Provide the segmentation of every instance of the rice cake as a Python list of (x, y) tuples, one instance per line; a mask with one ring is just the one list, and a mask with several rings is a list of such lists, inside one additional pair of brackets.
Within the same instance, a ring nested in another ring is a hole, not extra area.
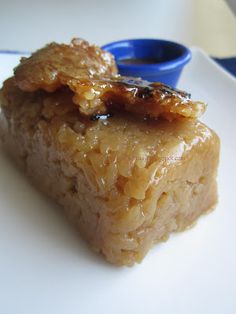
[(5, 82), (1, 92), (0, 134), (3, 142), (8, 150), (41, 190), (61, 204), (73, 223), (78, 226), (79, 231), (93, 249), (104, 255), (107, 261), (119, 265), (131, 265), (142, 260), (154, 243), (166, 240), (171, 232), (180, 231), (192, 225), (201, 214), (205, 213), (214, 207), (217, 201), (217, 191), (216, 178), (219, 155), (219, 138), (211, 129), (196, 119), (175, 119), (170, 121), (163, 119), (149, 119), (128, 112), (116, 110), (112, 117), (107, 119), (89, 119), (79, 112), (73, 100), (72, 90), (63, 87), (50, 92), (41, 89), (29, 91), (21, 90), (14, 77)]

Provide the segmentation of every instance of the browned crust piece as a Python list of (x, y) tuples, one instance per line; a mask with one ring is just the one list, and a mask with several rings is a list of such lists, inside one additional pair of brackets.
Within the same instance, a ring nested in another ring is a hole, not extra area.
[(182, 91), (170, 87), (162, 83), (152, 83), (139, 79), (120, 77), (115, 78), (94, 80), (71, 80), (68, 84), (69, 88), (74, 92), (73, 100), (83, 115), (91, 116), (96, 115), (111, 113), (115, 110), (129, 112), (143, 116), (145, 118), (149, 118), (156, 119), (160, 118), (170, 121), (178, 119), (196, 119), (204, 113), (206, 108), (206, 104), (200, 101), (195, 101), (191, 100), (190, 95)]
[(109, 77), (117, 74), (117, 70), (113, 56), (107, 52), (94, 45), (90, 45), (87, 41), (80, 39), (73, 39), (69, 45), (63, 44), (52, 43), (37, 51), (28, 58), (22, 58), (19, 65), (14, 69), (16, 82), (19, 88), (25, 91), (31, 92), (39, 89), (43, 89), (49, 92), (52, 92), (64, 85), (71, 79), (88, 78), (94, 78)]

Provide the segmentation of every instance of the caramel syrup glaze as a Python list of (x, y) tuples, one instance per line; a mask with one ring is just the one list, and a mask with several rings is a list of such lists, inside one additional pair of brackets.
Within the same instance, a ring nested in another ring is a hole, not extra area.
[(169, 86), (163, 83), (157, 82), (159, 83), (152, 83), (148, 81), (140, 79), (138, 79), (127, 77), (121, 77), (117, 82), (122, 88), (122, 85), (125, 89), (129, 89), (134, 90), (135, 94), (140, 98), (146, 98), (151, 97), (154, 91), (158, 91), (164, 95), (175, 96), (177, 96), (183, 98), (189, 99), (191, 98), (191, 94), (177, 89)]

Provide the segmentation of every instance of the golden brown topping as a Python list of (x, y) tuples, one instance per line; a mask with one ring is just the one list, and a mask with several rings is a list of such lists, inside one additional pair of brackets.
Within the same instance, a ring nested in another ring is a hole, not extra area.
[(88, 42), (81, 39), (73, 39), (70, 45), (52, 43), (32, 54), (32, 56), (28, 58), (22, 58), (20, 64), (15, 69), (15, 76), (18, 87), (23, 90), (32, 92), (38, 89), (43, 89), (49, 92), (53, 92), (62, 85), (66, 85), (67, 81), (72, 78), (76, 79), (81, 78), (94, 78), (109, 77), (118, 73), (113, 56), (109, 53), (102, 50), (98, 46), (90, 45)]
[(181, 118), (190, 118), (195, 119), (204, 113), (206, 106), (203, 102), (196, 101), (192, 101), (189, 94), (172, 88), (162, 83), (151, 83), (138, 79), (119, 77), (103, 80), (71, 80), (68, 84), (69, 88), (74, 92), (73, 102), (79, 106), (80, 112), (85, 115), (90, 116), (102, 114), (111, 113), (115, 110), (121, 110), (135, 113), (147, 117), (155, 118), (156, 119), (160, 117), (170, 121)]
[(188, 118), (195, 119), (205, 112), (206, 104), (196, 101), (192, 101), (189, 94), (172, 88), (160, 83), (151, 83), (139, 79), (123, 77), (117, 75), (117, 71), (113, 56), (106, 52), (95, 46), (91, 46), (85, 41), (78, 39), (73, 39), (70, 45), (59, 44), (53, 43), (38, 51), (29, 58), (22, 59), (20, 64), (15, 70), (15, 81), (17, 86), (24, 91), (32, 92), (38, 89), (43, 89), (49, 92), (53, 92), (63, 86), (65, 86), (73, 92), (73, 102), (78, 108), (81, 114), (88, 116), (95, 116), (107, 114), (119, 110), (135, 113), (144, 117), (150, 117), (156, 119), (161, 117), (170, 121), (181, 118)]

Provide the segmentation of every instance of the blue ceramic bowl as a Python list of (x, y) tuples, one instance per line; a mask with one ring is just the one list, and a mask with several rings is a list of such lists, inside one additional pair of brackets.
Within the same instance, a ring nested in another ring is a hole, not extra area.
[(118, 68), (119, 73), (125, 76), (140, 77), (143, 79), (153, 82), (162, 82), (171, 86), (176, 87), (179, 78), (184, 66), (191, 60), (191, 53), (188, 48), (180, 44), (169, 41), (157, 39), (132, 39), (130, 40), (125, 40), (114, 42), (107, 44), (102, 47), (104, 50), (108, 51), (114, 55)]

